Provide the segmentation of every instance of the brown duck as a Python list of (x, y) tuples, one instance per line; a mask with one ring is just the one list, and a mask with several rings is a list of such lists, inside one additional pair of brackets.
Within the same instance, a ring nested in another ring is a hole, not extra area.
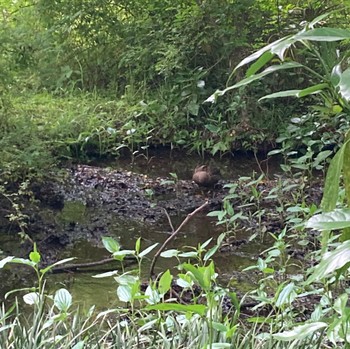
[(192, 178), (193, 181), (200, 186), (207, 187), (212, 187), (216, 185), (220, 178), (220, 171), (217, 169), (212, 169), (210, 166), (206, 165), (200, 165), (195, 168)]

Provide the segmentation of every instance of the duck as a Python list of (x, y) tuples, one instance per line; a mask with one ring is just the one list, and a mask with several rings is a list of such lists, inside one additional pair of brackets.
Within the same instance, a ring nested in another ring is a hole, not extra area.
[(214, 169), (212, 168), (208, 165), (201, 165), (196, 167), (193, 174), (192, 179), (197, 185), (205, 187), (214, 187), (218, 182), (220, 178), (220, 172), (218, 169)]

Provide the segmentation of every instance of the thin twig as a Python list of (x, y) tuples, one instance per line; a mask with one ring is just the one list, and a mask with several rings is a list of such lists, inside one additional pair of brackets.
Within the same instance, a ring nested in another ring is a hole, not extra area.
[[(206, 201), (206, 202), (192, 212), (187, 215), (187, 216), (182, 222), (178, 228), (174, 231), (174, 229), (171, 222), (171, 224), (170, 224), (172, 228), (172, 233), (169, 237), (163, 244), (153, 257), (150, 269), (150, 277), (152, 278), (154, 275), (154, 267), (157, 260), (160, 255), (165, 248), (169, 243), (179, 232), (188, 222), (190, 219), (202, 210), (208, 206), (208, 201)], [(168, 214), (167, 217), (170, 222), (170, 218)]]
[(175, 229), (174, 228), (170, 217), (166, 209), (164, 207), (163, 209), (165, 214), (168, 220), (169, 224), (171, 228), (171, 233), (174, 233)]

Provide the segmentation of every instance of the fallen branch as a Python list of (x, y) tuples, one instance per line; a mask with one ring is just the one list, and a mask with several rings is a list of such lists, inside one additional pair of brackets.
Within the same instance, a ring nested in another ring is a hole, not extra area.
[(172, 232), (168, 239), (167, 239), (153, 257), (150, 269), (150, 277), (152, 278), (154, 275), (154, 267), (156, 262), (158, 258), (165, 248), (174, 238), (180, 231), (189, 221), (190, 219), (201, 211), (208, 206), (208, 201), (206, 201), (206, 202), (192, 212), (187, 215), (187, 216), (182, 222), (176, 230), (174, 230), (174, 229), (169, 216), (167, 212), (166, 213), (169, 223), (172, 229)]
[[(58, 266), (53, 268), (52, 271), (54, 273), (63, 273), (69, 271), (77, 271), (81, 269), (89, 268), (102, 265), (108, 264), (112, 262), (117, 262), (115, 261), (117, 260), (112, 257), (101, 260), (92, 262), (84, 263), (82, 263), (63, 265)], [(131, 260), (132, 259), (128, 260), (131, 263), (137, 261), (133, 259)]]

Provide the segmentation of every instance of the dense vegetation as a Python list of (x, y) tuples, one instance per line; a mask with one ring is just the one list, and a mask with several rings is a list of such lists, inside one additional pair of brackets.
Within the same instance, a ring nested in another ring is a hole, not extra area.
[[(280, 205), (276, 214), (289, 216), (285, 227), (280, 233), (271, 234), (276, 243), (251, 268), (261, 273), (261, 282), (249, 295), (263, 312), (247, 321), (242, 321), (240, 313), (244, 298), (239, 300), (234, 292), (218, 285), (213, 256), (224, 238), (222, 234), (213, 246), (208, 241), (197, 247), (191, 255), (174, 250), (162, 256), (192, 257), (191, 262), (180, 263), (180, 275), (174, 276), (168, 271), (143, 289), (140, 272), (143, 259), (152, 249), (141, 250), (139, 239), (133, 251), (123, 251), (117, 242), (109, 238), (104, 239), (105, 248), (119, 261), (131, 253), (137, 260), (139, 267), (136, 273), (125, 273), (116, 277), (118, 298), (131, 306), (99, 313), (82, 314), (73, 307), (70, 293), (63, 288), (47, 298), (44, 279), (53, 266), (40, 269), (41, 256), (35, 245), (28, 259), (9, 257), (0, 260), (1, 268), (10, 263), (22, 264), (32, 267), (37, 276), (36, 288), (24, 296), (24, 301), (33, 307), (33, 315), (28, 322), (22, 317), (18, 302), (10, 310), (3, 306), (0, 312), (0, 343), (3, 348), (108, 348), (116, 347), (193, 348), (309, 348), (350, 347), (347, 279), (349, 262), (350, 148), (349, 144), (350, 90), (348, 8), (339, 6), (338, 1), (284, 1), (250, 0), (224, 1), (141, 1), (82, 0), (66, 1), (2, 1), (2, 27), (0, 31), (0, 147), (1, 195), (13, 203), (13, 216), (25, 234), (20, 207), (11, 199), (23, 191), (25, 184), (13, 188), (10, 184), (43, 176), (46, 170), (64, 160), (86, 160), (98, 156), (120, 155), (126, 149), (134, 157), (151, 147), (166, 145), (200, 153), (223, 154), (236, 150), (272, 150), (269, 155), (280, 154), (284, 157), (283, 170), (300, 185), (293, 185), (293, 203)], [(287, 273), (290, 266), (285, 246), (308, 244), (307, 232), (311, 228), (318, 231), (312, 248), (307, 249), (310, 266), (290, 279)], [(304, 199), (314, 170), (324, 170), (330, 164), (320, 208)], [(233, 183), (221, 211), (211, 212), (229, 232), (241, 215), (232, 206), (237, 187)], [(193, 305), (165, 301), (174, 279), (193, 294)], [(246, 203), (256, 207), (255, 215), (261, 217), (259, 186), (262, 177), (247, 184), (252, 192)], [(294, 308), (297, 300), (317, 295), (319, 300), (305, 316)], [(290, 182), (286, 180), (268, 194), (276, 197), (290, 191)], [(233, 308), (227, 313), (222, 305), (229, 300)], [(257, 231), (254, 235), (263, 237), (266, 231)], [(98, 277), (114, 276), (110, 273)]]

